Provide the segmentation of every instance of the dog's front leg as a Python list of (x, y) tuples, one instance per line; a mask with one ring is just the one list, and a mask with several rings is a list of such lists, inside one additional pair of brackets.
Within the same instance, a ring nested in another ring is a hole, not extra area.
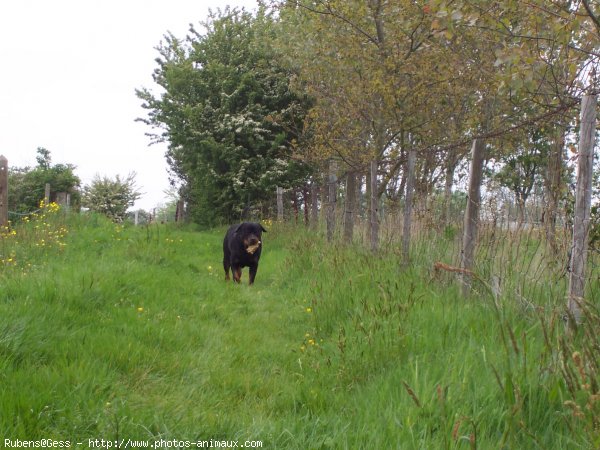
[(251, 285), (255, 282), (254, 281), (257, 271), (258, 267), (258, 263), (256, 263), (249, 266), (249, 285)]

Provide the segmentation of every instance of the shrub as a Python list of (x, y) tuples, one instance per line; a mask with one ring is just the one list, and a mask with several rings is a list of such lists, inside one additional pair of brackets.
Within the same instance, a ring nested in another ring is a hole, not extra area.
[(118, 174), (114, 180), (107, 177), (96, 176), (92, 181), (90, 185), (84, 187), (82, 195), (82, 206), (105, 215), (115, 222), (122, 222), (125, 218), (127, 209), (134, 204), (141, 194), (137, 189), (135, 185), (135, 173), (132, 173), (122, 180)]

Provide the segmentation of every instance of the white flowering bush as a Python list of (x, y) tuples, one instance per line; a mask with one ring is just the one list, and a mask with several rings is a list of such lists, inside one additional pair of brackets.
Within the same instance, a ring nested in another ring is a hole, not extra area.
[(106, 176), (102, 177), (97, 175), (92, 181), (90, 185), (84, 186), (82, 194), (82, 206), (94, 211), (104, 214), (115, 222), (120, 223), (125, 219), (127, 209), (132, 206), (141, 195), (135, 184), (135, 172), (122, 179), (118, 174), (114, 180)]

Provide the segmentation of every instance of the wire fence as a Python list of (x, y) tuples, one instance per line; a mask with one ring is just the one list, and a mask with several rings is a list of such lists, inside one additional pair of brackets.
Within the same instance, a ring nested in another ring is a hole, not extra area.
[[(513, 301), (527, 309), (561, 306), (566, 304), (569, 281), (572, 240), (572, 222), (568, 205), (561, 205), (553, 228), (545, 221), (541, 198), (532, 197), (521, 209), (503, 192), (489, 190), (481, 200), (480, 218), (473, 271), (478, 281), (473, 286), (475, 296), (492, 294), (498, 301)], [(455, 282), (458, 274), (451, 271), (435, 271), (436, 262), (444, 267), (459, 268), (461, 263), (464, 213), (466, 202), (464, 196), (455, 195), (447, 211), (440, 203), (416, 200), (411, 229), (410, 250), (410, 264), (431, 274), (440, 282)], [(395, 257), (400, 261), (403, 223), (403, 203), (392, 206), (383, 204), (380, 208), (379, 221), (379, 252)], [(367, 205), (364, 196), (354, 212), (353, 246), (368, 251), (370, 240)], [(600, 295), (600, 250), (590, 246), (588, 253), (586, 298), (594, 299)], [(284, 197), (284, 220), (301, 225), (310, 219), (310, 214), (305, 214), (308, 202), (294, 198), (294, 192), (285, 192)], [(334, 239), (342, 241), (345, 216), (343, 195), (336, 200), (336, 229)], [(318, 231), (325, 235), (326, 202), (320, 201)], [(276, 200), (271, 204), (264, 206), (261, 213), (276, 217)]]

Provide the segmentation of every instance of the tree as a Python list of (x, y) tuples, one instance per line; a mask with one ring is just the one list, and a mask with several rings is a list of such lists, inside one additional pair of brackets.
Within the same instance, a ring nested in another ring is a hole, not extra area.
[(39, 207), (40, 201), (44, 199), (45, 187), (47, 183), (51, 185), (51, 201), (56, 192), (66, 192), (71, 194), (71, 204), (77, 206), (80, 200), (79, 188), (81, 181), (75, 174), (76, 166), (69, 164), (51, 164), (51, 151), (39, 146), (36, 158), (38, 165), (32, 169), (28, 167), (20, 168), (11, 168), (9, 172), (9, 209), (22, 213), (34, 211)]
[[(282, 20), (287, 26), (283, 39), (288, 56), (297, 69), (301, 83), (315, 99), (315, 106), (307, 117), (313, 145), (307, 157), (323, 161), (334, 155), (345, 161), (350, 169), (371, 170), (379, 196), (385, 192), (396, 201), (405, 184), (407, 155), (411, 147), (418, 150), (416, 190), (423, 198), (444, 176), (446, 197), (450, 197), (454, 170), (464, 157), (474, 138), (485, 139), (491, 157), (501, 158), (518, 149), (518, 145), (506, 146), (501, 143), (513, 134), (540, 124), (549, 130), (553, 118), (564, 134), (564, 115), (573, 117), (573, 110), (582, 91), (582, 81), (597, 62), (598, 22), (594, 7), (581, 1), (549, 2), (543, 0), (487, 2), (475, 2), (462, 0), (400, 1), (394, 2), (346, 0), (274, 0), (270, 3), (280, 9)], [(561, 188), (553, 175), (549, 185), (556, 192)]]
[(304, 185), (310, 172), (309, 166), (293, 158), (294, 143), (298, 140), (308, 103), (307, 97), (292, 92), (289, 85), (292, 73), (280, 64), (280, 55), (272, 45), (274, 36), (273, 19), (260, 10), (255, 17), (244, 11), (226, 9), (210, 16), (204, 27), (204, 35), (192, 28), (184, 42), (169, 34), (159, 50), (161, 56), (157, 61), (159, 66), (154, 75), (155, 82), (165, 90), (157, 97), (145, 88), (137, 92), (149, 116), (142, 121), (162, 132), (153, 136), (155, 140), (168, 142), (167, 160), (174, 178), (182, 180), (181, 196), (187, 201), (192, 218), (197, 222), (207, 225), (236, 220), (247, 215), (251, 209), (271, 200), (276, 186), (291, 188)]
[(299, 67), (301, 83), (316, 100), (307, 121), (312, 138), (312, 148), (304, 149), (306, 158), (323, 160), (334, 156), (343, 160), (350, 171), (359, 170), (367, 173), (367, 194), (369, 201), (370, 242), (373, 250), (378, 248), (378, 207), (381, 196), (392, 177), (381, 170), (387, 166), (400, 170), (402, 164), (389, 164), (382, 161), (408, 154), (402, 138), (419, 122), (421, 116), (409, 109), (430, 96), (425, 90), (413, 88), (410, 83), (418, 85), (423, 81), (417, 69), (427, 57), (412, 58), (419, 49), (426, 51), (422, 44), (429, 32), (424, 20), (411, 2), (390, 3), (379, 0), (357, 1), (322, 0), (317, 2), (303, 1), (281, 2), (283, 22), (288, 25), (282, 38), (292, 63)]
[(115, 222), (122, 222), (126, 216), (127, 209), (134, 204), (136, 200), (140, 198), (141, 194), (137, 189), (135, 182), (135, 172), (122, 179), (118, 174), (114, 180), (106, 176), (102, 177), (98, 175), (93, 179), (90, 185), (84, 186), (82, 197), (82, 206), (105, 215)]
[(548, 138), (544, 136), (543, 131), (536, 128), (529, 131), (527, 140), (520, 139), (515, 149), (502, 156), (501, 161), (503, 165), (495, 174), (494, 176), (501, 186), (505, 186), (511, 190), (515, 197), (518, 210), (518, 220), (521, 224), (524, 221), (525, 205), (531, 193), (536, 185), (541, 186), (543, 185), (542, 173), (544, 168), (548, 165), (548, 157), (550, 150), (550, 142)]

